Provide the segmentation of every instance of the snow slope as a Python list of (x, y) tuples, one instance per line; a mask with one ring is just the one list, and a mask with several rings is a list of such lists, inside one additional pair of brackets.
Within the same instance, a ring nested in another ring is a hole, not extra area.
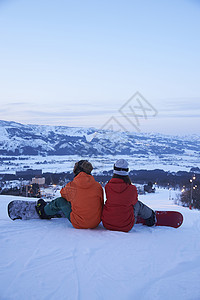
[(101, 224), (96, 230), (82, 230), (74, 229), (68, 220), (64, 219), (45, 220), (13, 221), (7, 217), (7, 203), (15, 197), (11, 196), (0, 196), (0, 300), (62, 299), (79, 300), (93, 300), (115, 299), (124, 300), (134, 299), (145, 300), (166, 300), (170, 299), (193, 300), (200, 299), (200, 212), (177, 206), (169, 198), (169, 190), (160, 190), (153, 194), (139, 196), (141, 201), (158, 210), (179, 210), (184, 216), (184, 224), (178, 229), (163, 227), (149, 228), (138, 223), (129, 233), (106, 231)]

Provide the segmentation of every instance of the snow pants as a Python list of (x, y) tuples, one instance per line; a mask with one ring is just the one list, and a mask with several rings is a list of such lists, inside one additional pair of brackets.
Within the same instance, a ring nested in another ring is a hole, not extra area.
[[(63, 212), (66, 218), (70, 221), (70, 214), (72, 210), (71, 207), (71, 203), (69, 202), (65, 199), (61, 197), (57, 198), (48, 203), (44, 208), (45, 213), (50, 216), (54, 215), (60, 212)], [(152, 209), (147, 206), (140, 201), (138, 201), (134, 206), (134, 210), (135, 224), (137, 221), (137, 216), (139, 216), (143, 218), (143, 219), (147, 219), (151, 217), (152, 213)]]
[(142, 217), (140, 218), (146, 219), (150, 218), (152, 214), (152, 209), (148, 207), (148, 206), (144, 204), (140, 201), (138, 201), (134, 206), (134, 210), (135, 224), (137, 221), (137, 216)]
[(72, 210), (71, 209), (71, 203), (69, 202), (65, 199), (61, 197), (57, 198), (48, 203), (44, 208), (45, 213), (50, 216), (54, 215), (60, 212), (63, 212), (66, 218), (70, 221), (70, 214)]

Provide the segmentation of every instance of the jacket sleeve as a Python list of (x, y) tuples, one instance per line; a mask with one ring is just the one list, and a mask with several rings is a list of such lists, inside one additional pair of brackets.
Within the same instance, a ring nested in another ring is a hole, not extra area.
[(133, 191), (132, 189), (133, 195), (132, 199), (133, 203), (131, 204), (135, 205), (138, 201), (138, 195), (136, 186), (132, 185), (132, 187)]
[(66, 187), (66, 186), (62, 188), (60, 192), (61, 196), (62, 197), (66, 199), (67, 198)]
[(67, 183), (65, 187), (62, 188), (60, 192), (61, 196), (62, 197), (68, 201), (71, 202), (73, 199), (76, 192), (75, 188), (72, 186), (72, 182), (68, 182), (70, 183)]

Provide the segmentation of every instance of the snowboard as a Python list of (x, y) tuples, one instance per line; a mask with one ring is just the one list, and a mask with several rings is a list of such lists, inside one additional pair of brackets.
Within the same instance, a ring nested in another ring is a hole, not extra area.
[[(8, 213), (9, 217), (13, 220), (19, 219), (24, 220), (36, 219), (40, 219), (40, 218), (36, 210), (36, 205), (37, 201), (21, 200), (12, 200), (8, 205)], [(180, 227), (183, 222), (183, 216), (180, 212), (174, 211), (155, 211), (156, 215), (156, 222), (155, 226), (165, 226), (177, 228)], [(137, 220), (136, 224), (142, 223), (141, 224), (145, 225), (145, 220), (140, 217), (137, 217)], [(51, 217), (54, 218), (61, 218), (65, 217), (63, 213), (61, 211), (60, 213), (53, 216)]]
[[(19, 219), (24, 220), (36, 219), (40, 219), (40, 218), (36, 210), (36, 205), (37, 201), (19, 200), (12, 200), (8, 205), (8, 216), (13, 220)], [(60, 213), (53, 216), (51, 217), (54, 218), (60, 218), (65, 217), (63, 213), (61, 211)]]
[[(155, 226), (165, 226), (170, 227), (177, 228), (181, 226), (183, 222), (183, 216), (180, 212), (176, 211), (155, 211), (156, 215), (156, 222)], [(141, 224), (145, 225), (145, 220), (138, 216), (136, 224), (142, 223)]]

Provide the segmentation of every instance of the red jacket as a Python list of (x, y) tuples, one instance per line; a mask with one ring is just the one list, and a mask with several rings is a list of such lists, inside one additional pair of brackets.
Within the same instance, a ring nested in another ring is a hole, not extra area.
[(70, 217), (72, 225), (76, 228), (80, 228), (84, 229), (97, 227), (101, 221), (101, 217), (103, 205), (103, 190), (100, 184), (95, 181), (94, 177), (83, 172), (80, 172), (76, 177), (63, 188), (61, 190), (61, 196), (71, 203), (72, 213), (71, 211)]
[(116, 178), (112, 178), (105, 187), (106, 197), (107, 199), (104, 206), (102, 216), (102, 222), (105, 228), (110, 230), (114, 230), (128, 232), (133, 226), (135, 221), (134, 216), (134, 210), (133, 206), (137, 203), (138, 199), (137, 188), (133, 185), (125, 183), (122, 179)]

